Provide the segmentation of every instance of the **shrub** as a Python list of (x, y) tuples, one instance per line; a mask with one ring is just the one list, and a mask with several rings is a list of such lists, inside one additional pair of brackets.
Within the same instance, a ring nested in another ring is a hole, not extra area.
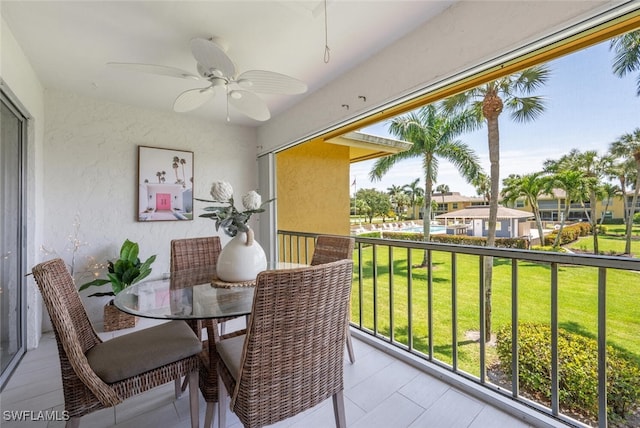
[[(591, 233), (591, 225), (586, 222), (581, 222), (569, 225), (565, 225), (562, 230), (562, 233), (560, 238), (559, 245), (564, 245), (575, 241), (581, 236), (585, 236)], [(555, 231), (545, 236), (544, 241), (544, 245), (553, 245), (558, 232), (559, 231)]]
[(640, 212), (635, 214), (634, 214), (632, 222), (635, 224), (640, 224)]
[(602, 224), (617, 225), (624, 224), (624, 219), (622, 218), (618, 218), (606, 219), (606, 218), (602, 220)]
[[(585, 412), (592, 417), (598, 417), (597, 340), (558, 329), (559, 381), (559, 398), (562, 407)], [(551, 400), (551, 330), (549, 326), (524, 323), (518, 327), (519, 347), (519, 379), (521, 390)], [(640, 368), (637, 363), (627, 358), (619, 351), (607, 345), (607, 397), (609, 418), (623, 417), (640, 399), (640, 384), (637, 380), (640, 376)], [(507, 325), (497, 332), (497, 343), (496, 347), (501, 367), (511, 377), (511, 325)]]
[[(486, 246), (486, 238), (464, 235), (435, 234), (430, 236), (431, 242), (438, 242), (442, 243), (463, 245)], [(384, 231), (384, 238), (400, 240), (417, 241), (423, 241), (424, 234), (422, 233), (395, 231)], [(503, 248), (508, 248), (527, 249), (527, 241), (520, 238), (496, 238), (496, 247)]]
[(533, 245), (530, 249), (536, 251), (557, 252), (565, 253), (566, 251), (565, 249), (560, 247), (546, 246)]

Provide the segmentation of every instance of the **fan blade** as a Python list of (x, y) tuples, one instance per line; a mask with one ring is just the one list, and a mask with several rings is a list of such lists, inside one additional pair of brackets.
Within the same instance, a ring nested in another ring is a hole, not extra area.
[(107, 66), (132, 71), (174, 77), (199, 80), (200, 77), (181, 69), (167, 66), (149, 64), (133, 63), (107, 62)]
[[(235, 76), (235, 66), (231, 60), (227, 55), (222, 48), (212, 41), (200, 38), (193, 38), (190, 43), (192, 53), (198, 63), (206, 70), (212, 73), (218, 77), (226, 77), (230, 78)], [(215, 69), (218, 73), (214, 72)]]
[(242, 90), (234, 90), (228, 93), (228, 102), (248, 117), (260, 121), (267, 121), (271, 116), (265, 101), (255, 94), (251, 92)]
[(244, 88), (258, 93), (281, 94), (285, 94), (290, 95), (303, 93), (307, 91), (307, 85), (302, 81), (286, 75), (274, 72), (262, 70), (251, 70), (245, 72), (238, 76), (237, 81), (240, 86)]
[(176, 99), (173, 106), (174, 111), (179, 112), (187, 112), (195, 109), (201, 106), (209, 100), (214, 94), (214, 89), (212, 85), (206, 88), (200, 88), (188, 90), (180, 94)]

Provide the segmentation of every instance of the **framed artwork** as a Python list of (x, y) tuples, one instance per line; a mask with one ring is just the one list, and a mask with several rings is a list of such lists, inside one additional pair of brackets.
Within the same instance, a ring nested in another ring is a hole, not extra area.
[(177, 221), (193, 219), (193, 185), (194, 157), (193, 152), (143, 146), (138, 146), (138, 221)]

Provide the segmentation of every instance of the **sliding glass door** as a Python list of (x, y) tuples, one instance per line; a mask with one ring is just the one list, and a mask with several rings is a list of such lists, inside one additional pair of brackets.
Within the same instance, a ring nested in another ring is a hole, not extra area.
[(24, 207), (24, 155), (26, 132), (26, 119), (12, 103), (4, 92), (0, 91), (1, 108), (0, 127), (0, 211), (2, 215), (0, 219), (0, 383), (1, 388), (25, 351), (26, 343), (26, 289), (24, 275), (24, 242), (23, 229)]

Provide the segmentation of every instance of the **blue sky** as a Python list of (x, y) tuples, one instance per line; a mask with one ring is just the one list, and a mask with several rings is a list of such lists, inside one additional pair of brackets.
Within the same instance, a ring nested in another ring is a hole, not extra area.
[[(622, 78), (615, 76), (612, 71), (613, 52), (609, 50), (609, 41), (555, 60), (548, 63), (551, 73), (546, 85), (535, 93), (545, 98), (546, 111), (535, 121), (517, 124), (510, 119), (506, 111), (500, 115), (500, 181), (512, 173), (523, 174), (541, 170), (543, 162), (548, 159), (556, 159), (575, 148), (581, 150), (596, 150), (600, 153), (605, 153), (610, 143), (622, 135), (640, 127), (640, 97), (636, 96), (636, 73)], [(389, 186), (407, 184), (420, 177), (420, 185), (425, 186), (420, 158), (399, 162), (380, 181), (370, 182), (368, 176), (374, 161), (367, 161), (351, 165), (351, 183), (356, 180), (358, 188), (375, 188), (385, 191)], [(447, 184), (451, 190), (469, 196), (476, 196), (476, 190), (461, 178), (455, 168), (447, 162), (440, 160), (437, 184)], [(485, 171), (489, 173), (489, 164), (486, 126), (475, 132), (462, 135), (458, 138), (475, 150)], [(362, 129), (367, 133), (388, 137), (387, 124), (381, 123)]]

